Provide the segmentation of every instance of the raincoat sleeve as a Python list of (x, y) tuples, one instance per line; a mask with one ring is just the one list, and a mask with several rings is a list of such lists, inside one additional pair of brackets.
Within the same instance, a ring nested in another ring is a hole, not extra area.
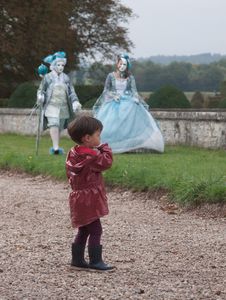
[(65, 165), (67, 178), (69, 179), (73, 176), (79, 171), (80, 171), (80, 167), (81, 167), (79, 163), (78, 164), (75, 158), (75, 156), (73, 152), (75, 150), (71, 149), (68, 154), (67, 156)]
[(113, 158), (112, 151), (108, 144), (102, 144), (102, 145), (98, 147), (98, 151), (96, 157), (93, 159), (91, 169), (92, 167), (93, 171), (100, 172), (104, 171), (108, 169), (112, 166)]
[(68, 181), (72, 188), (73, 190), (73, 183), (78, 175), (78, 174), (81, 170), (83, 168), (83, 164), (79, 162), (77, 162), (75, 157), (74, 150), (75, 149), (71, 149), (68, 154), (66, 160), (65, 166), (66, 170), (66, 175), (68, 179)]

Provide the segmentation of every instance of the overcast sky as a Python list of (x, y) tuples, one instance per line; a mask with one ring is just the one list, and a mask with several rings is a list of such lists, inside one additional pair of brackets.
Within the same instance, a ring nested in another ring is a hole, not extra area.
[(131, 52), (135, 58), (142, 57), (146, 57), (154, 55), (189, 55), (203, 53), (211, 53), (226, 54), (226, 0), (121, 0), (121, 3), (131, 8), (139, 17), (135, 19), (131, 19), (128, 26), (129, 30), (129, 36), (136, 47)]

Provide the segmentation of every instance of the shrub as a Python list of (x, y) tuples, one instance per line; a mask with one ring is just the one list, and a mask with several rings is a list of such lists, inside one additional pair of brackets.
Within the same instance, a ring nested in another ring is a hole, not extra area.
[(83, 107), (85, 103), (92, 99), (96, 99), (100, 96), (103, 91), (103, 86), (101, 85), (75, 85), (75, 90), (81, 104), (82, 104)]
[(9, 99), (9, 107), (22, 108), (29, 108), (33, 107), (36, 102), (37, 87), (31, 82), (25, 82), (21, 84), (20, 84), (12, 94)]
[[(36, 87), (34, 83), (30, 82), (25, 82), (21, 84), (20, 84), (13, 93), (10, 97), (9, 102), (9, 107), (25, 108), (29, 108), (33, 107), (36, 102), (37, 87)], [(85, 108), (91, 108), (92, 103), (94, 104), (96, 100), (101, 94), (103, 90), (103, 86), (101, 85), (76, 85), (75, 88), (76, 93), (78, 96), (80, 102)], [(84, 106), (84, 104), (89, 101), (91, 101), (86, 105)]]
[(1, 108), (8, 107), (8, 98), (0, 98), (0, 106)]
[(220, 87), (220, 91), (221, 95), (225, 96), (226, 98), (226, 81), (222, 81), (224, 82), (221, 82)]
[(190, 102), (188, 100), (182, 91), (178, 90), (176, 87), (170, 86), (164, 86), (155, 92), (151, 95), (150, 96), (147, 102), (150, 106), (150, 108), (190, 108), (191, 106)]
[(218, 108), (226, 108), (226, 98), (224, 99), (218, 104)]
[(95, 98), (93, 99), (88, 100), (90, 101), (85, 102), (85, 104), (83, 106), (84, 109), (92, 109), (92, 108), (95, 103), (97, 99)]
[(192, 108), (203, 108), (204, 106), (205, 99), (204, 98), (203, 94), (201, 92), (197, 91), (193, 96), (191, 100), (191, 104)]
[(209, 96), (207, 100), (207, 108), (218, 108), (219, 106), (222, 101), (222, 96)]

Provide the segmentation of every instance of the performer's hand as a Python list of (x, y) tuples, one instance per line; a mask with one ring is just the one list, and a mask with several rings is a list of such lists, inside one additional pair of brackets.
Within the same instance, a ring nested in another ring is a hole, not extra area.
[(120, 96), (119, 95), (115, 95), (114, 97), (114, 101), (119, 102), (120, 100)]
[(134, 102), (137, 104), (139, 104), (139, 99), (138, 98), (134, 98)]
[(80, 101), (75, 101), (72, 103), (73, 111), (75, 112), (79, 112), (80, 111), (82, 106), (81, 105), (79, 102)]
[(44, 101), (44, 95), (40, 94), (37, 96), (37, 101), (36, 102), (38, 106), (43, 105)]

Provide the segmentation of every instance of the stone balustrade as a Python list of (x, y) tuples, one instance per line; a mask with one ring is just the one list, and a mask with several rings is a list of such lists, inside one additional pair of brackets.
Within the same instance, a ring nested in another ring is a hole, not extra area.
[[(173, 145), (186, 145), (217, 149), (218, 148), (226, 148), (226, 110), (200, 110), (188, 109), (184, 110), (180, 109), (156, 110), (152, 110), (152, 116), (156, 119), (162, 131), (166, 144)], [(32, 109), (1, 108), (0, 111), (0, 133), (14, 133), (26, 135), (35, 135), (37, 131), (38, 119), (36, 112), (32, 115), (30, 115)], [(67, 135), (66, 130), (62, 134)], [(88, 110), (84, 112), (90, 113)]]

